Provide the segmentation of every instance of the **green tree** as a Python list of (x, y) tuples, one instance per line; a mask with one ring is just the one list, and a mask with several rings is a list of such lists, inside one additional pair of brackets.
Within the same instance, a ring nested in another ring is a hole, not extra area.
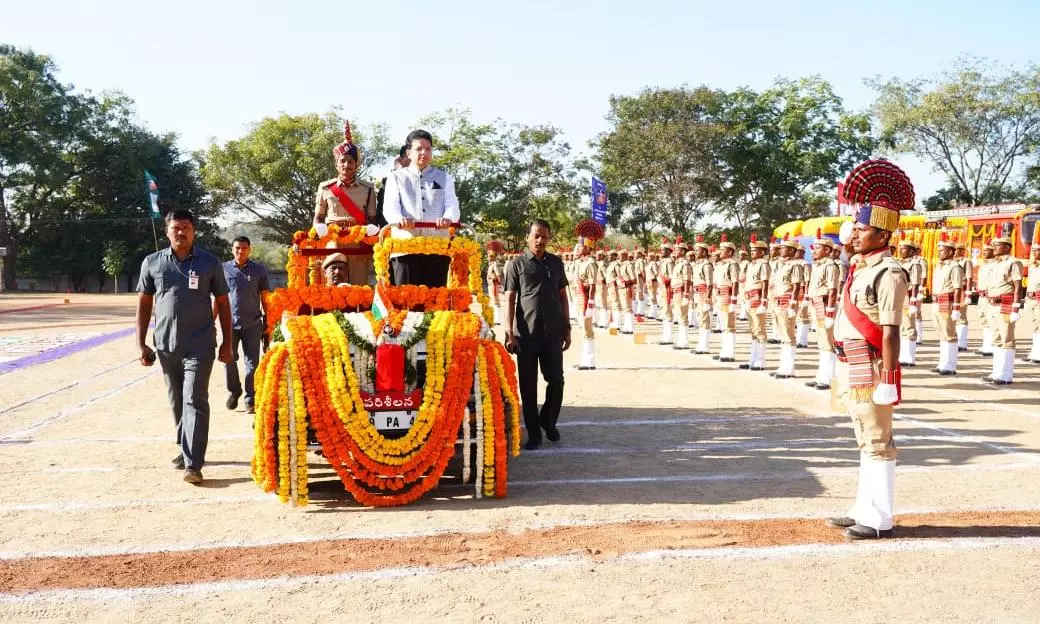
[(837, 179), (871, 154), (877, 145), (870, 133), (870, 120), (867, 114), (847, 111), (829, 83), (816, 76), (793, 81), (782, 79), (760, 93), (745, 88), (729, 93), (719, 121), (725, 132), (715, 164), (715, 183), (711, 196), (720, 213), (735, 224), (742, 240), (752, 231), (768, 231), (778, 224), (794, 219), (826, 215), (830, 202), (830, 194)]
[(1032, 64), (1020, 70), (997, 67), (983, 59), (962, 56), (951, 70), (932, 76), (907, 80), (875, 77), (866, 82), (878, 92), (874, 110), (880, 122), (883, 143), (897, 152), (912, 154), (930, 163), (949, 178), (958, 199), (970, 205), (1006, 201), (1004, 190), (1014, 186), (1014, 179), (1021, 171), (1020, 165), (1022, 157), (1036, 150), (1040, 143), (1040, 65)]
[[(336, 109), (323, 114), (283, 115), (265, 118), (255, 124), (245, 136), (222, 145), (212, 144), (207, 150), (196, 155), (204, 182), (214, 206), (224, 215), (240, 221), (255, 220), (286, 242), (294, 231), (309, 227), (313, 217), (315, 194), (320, 183), (336, 175), (331, 151), (343, 138), (343, 120)], [(374, 125), (363, 131), (352, 123), (354, 141), (359, 145), (362, 157), (357, 176), (364, 179), (371, 168), (396, 153), (399, 145), (390, 141), (385, 125)]]
[(106, 242), (104, 249), (104, 254), (102, 260), (102, 266), (105, 272), (113, 277), (114, 292), (118, 292), (118, 278), (126, 270), (128, 263), (128, 251), (126, 243), (120, 240), (115, 240)]

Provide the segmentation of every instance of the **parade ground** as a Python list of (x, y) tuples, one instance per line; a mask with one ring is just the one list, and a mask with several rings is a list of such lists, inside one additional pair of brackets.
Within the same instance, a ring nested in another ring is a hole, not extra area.
[[(135, 295), (0, 295), (0, 527), (0, 621), (45, 621), (470, 622), (1037, 622), (1040, 614), (1040, 366), (1017, 361), (1014, 385), (998, 388), (981, 383), (991, 360), (964, 352), (955, 378), (928, 372), (937, 363), (937, 341), (928, 306), (917, 368), (904, 370), (904, 402), (896, 408), (896, 533), (893, 539), (851, 543), (823, 520), (846, 512), (856, 492), (858, 453), (847, 417), (832, 412), (829, 393), (804, 387), (816, 370), (816, 347), (798, 350), (798, 377), (784, 381), (658, 344), (659, 323), (640, 323), (636, 337), (598, 333), (596, 371), (575, 371), (581, 339), (568, 353), (560, 442), (523, 454), (509, 464), (509, 498), (475, 501), (471, 490), (447, 483), (414, 505), (389, 509), (366, 509), (349, 500), (334, 472), (313, 453), (311, 505), (295, 509), (260, 491), (250, 478), (252, 416), (225, 408), (223, 366), (217, 363), (211, 382), (212, 424), (204, 484), (189, 486), (169, 464), (178, 451), (160, 367), (140, 367), (133, 332)], [(746, 323), (738, 323), (737, 364), (748, 358)], [(1028, 322), (1018, 324), (1019, 358), (1028, 351)], [(978, 349), (981, 332), (972, 306), (971, 349)], [(775, 369), (778, 349), (770, 347), (768, 365)]]

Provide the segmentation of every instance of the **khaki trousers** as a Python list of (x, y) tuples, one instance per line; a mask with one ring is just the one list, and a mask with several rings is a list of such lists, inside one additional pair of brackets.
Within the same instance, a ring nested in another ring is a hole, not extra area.
[(663, 321), (670, 322), (674, 320), (672, 314), (672, 308), (668, 300), (670, 288), (662, 283), (658, 290), (658, 305), (661, 311)]
[(694, 304), (694, 310), (697, 316), (699, 328), (704, 329), (711, 330), (711, 306), (707, 300), (699, 298), (701, 296), (696, 296)]
[(594, 334), (593, 318), (592, 318), (584, 313), (588, 306), (588, 302), (583, 293), (579, 290), (579, 297), (577, 300), (579, 304), (578, 317), (582, 326), (584, 334), (584, 338), (589, 340), (594, 339), (595, 335)]
[(689, 299), (681, 296), (681, 294), (673, 293), (671, 314), (676, 321), (682, 325), (685, 326), (687, 322), (689, 310)]
[(918, 337), (917, 332), (916, 322), (919, 317), (920, 311), (912, 314), (910, 312), (909, 307), (906, 307), (902, 316), (900, 336), (911, 341), (916, 341)]
[(749, 318), (750, 332), (752, 340), (761, 344), (765, 344), (767, 340), (766, 319), (766, 314), (759, 313), (756, 308), (749, 309)]
[[(846, 363), (837, 361), (835, 372), (835, 392), (843, 404), (845, 410), (850, 416), (859, 450), (873, 459), (884, 461), (894, 461), (898, 453), (894, 440), (892, 430), (893, 413), (894, 409), (892, 405), (883, 406), (875, 405), (870, 397), (872, 389), (868, 388), (852, 390), (848, 387), (849, 369)], [(876, 360), (875, 365), (875, 381), (880, 378), (880, 370), (881, 360)]]
[(826, 328), (826, 317), (819, 317), (813, 305), (812, 310), (813, 321), (816, 330), (818, 350), (822, 353), (833, 353), (833, 328)]
[(1001, 314), (1000, 306), (990, 303), (988, 306), (989, 315), (987, 320), (990, 328), (993, 330), (993, 348), (1015, 349), (1016, 345), (1015, 340), (1015, 323), (1011, 322), (1009, 315)]
[(791, 346), (795, 346), (796, 330), (796, 319), (788, 315), (788, 308), (777, 305), (773, 307), (773, 319), (776, 329), (777, 337), (780, 341), (782, 345)]
[(1035, 299), (1027, 299), (1027, 309), (1029, 309), (1032, 323), (1033, 334), (1040, 334), (1040, 302)]
[(951, 316), (950, 312), (941, 312), (939, 303), (933, 304), (934, 312), (933, 319), (936, 325), (936, 329), (939, 334), (940, 341), (953, 342), (957, 342), (956, 329), (956, 325)]
[(731, 332), (735, 331), (736, 319), (736, 310), (737, 304), (731, 304), (729, 297), (716, 297), (715, 301), (719, 311), (719, 323), (720, 329), (724, 332)]

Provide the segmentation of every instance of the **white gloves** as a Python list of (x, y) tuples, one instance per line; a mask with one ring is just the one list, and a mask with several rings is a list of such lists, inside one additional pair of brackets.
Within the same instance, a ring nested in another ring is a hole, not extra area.
[(379, 233), (380, 229), (377, 225), (373, 224), (366, 224), (366, 236), (369, 237), (375, 236)]
[(760, 306), (756, 308), (756, 313), (761, 314), (766, 314), (767, 312), (767, 307), (763, 305), (760, 305)]
[(1009, 319), (1010, 322), (1013, 323), (1018, 321), (1020, 317), (1019, 313), (1016, 311), (1010, 314)]
[(825, 328), (829, 329), (833, 328), (834, 324), (834, 319), (826, 316), (825, 321)]
[(789, 318), (794, 318), (797, 316), (797, 312), (796, 308), (792, 307), (789, 307), (787, 313)]
[(801, 301), (801, 307), (806, 310), (809, 309), (810, 305), (810, 301), (808, 299)]
[(328, 232), (328, 225), (324, 223), (320, 223), (313, 226), (319, 238), (324, 237)]
[(712, 307), (712, 313), (717, 315), (721, 313), (721, 311), (720, 306), (717, 305)]
[(898, 394), (897, 387), (893, 384), (880, 383), (874, 391), (872, 399), (875, 405), (890, 405), (894, 403), (898, 400)]
[(918, 313), (919, 309), (918, 307), (914, 305), (910, 305), (909, 308), (909, 312), (912, 316), (913, 315)]
[(960, 310), (956, 309), (951, 312), (951, 319), (955, 321), (957, 321), (961, 319), (961, 315)]

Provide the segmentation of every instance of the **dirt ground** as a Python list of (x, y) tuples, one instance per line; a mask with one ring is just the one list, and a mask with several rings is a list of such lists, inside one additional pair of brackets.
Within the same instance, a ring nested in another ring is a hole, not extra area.
[[(312, 505), (292, 510), (258, 489), (249, 478), (251, 417), (224, 409), (223, 371), (218, 364), (211, 380), (212, 426), (204, 486), (188, 486), (168, 464), (177, 451), (161, 373), (136, 364), (132, 327), (134, 298), (126, 295), (5, 295), (0, 296), (0, 470), (8, 477), (0, 482), (0, 621), (254, 621), (725, 622), (873, 622), (889, 620), (952, 622), (1037, 622), (1040, 609), (1040, 366), (1017, 362), (1014, 385), (995, 389), (978, 381), (989, 369), (989, 359), (962, 353), (958, 377), (939, 377), (928, 371), (937, 361), (937, 341), (929, 321), (916, 368), (904, 372), (904, 403), (897, 408), (897, 538), (871, 543), (849, 543), (821, 520), (846, 510), (854, 494), (858, 456), (846, 417), (830, 412), (829, 395), (803, 386), (815, 373), (816, 349), (798, 350), (798, 378), (782, 381), (657, 344), (658, 323), (639, 325), (647, 344), (635, 344), (631, 336), (597, 336), (598, 371), (576, 371), (577, 349), (568, 353), (561, 440), (511, 462), (509, 499), (475, 501), (470, 490), (446, 485), (411, 507), (367, 510), (348, 500), (330, 468), (312, 456)], [(1030, 327), (1018, 324), (1019, 356), (1028, 352)], [(747, 357), (747, 335), (739, 335), (737, 360)], [(981, 337), (972, 307), (972, 349)]]

